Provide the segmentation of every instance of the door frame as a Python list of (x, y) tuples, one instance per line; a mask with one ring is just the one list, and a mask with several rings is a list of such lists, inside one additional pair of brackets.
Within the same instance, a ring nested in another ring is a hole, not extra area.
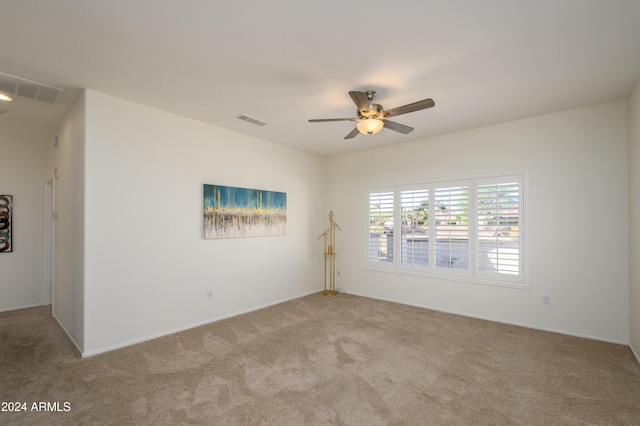
[(54, 231), (55, 229), (54, 222), (56, 214), (55, 207), (55, 179), (52, 177), (45, 182), (44, 195), (45, 193), (44, 208), (44, 284), (43, 293), (44, 305), (51, 305), (53, 313), (54, 303), (54, 262), (55, 256)]

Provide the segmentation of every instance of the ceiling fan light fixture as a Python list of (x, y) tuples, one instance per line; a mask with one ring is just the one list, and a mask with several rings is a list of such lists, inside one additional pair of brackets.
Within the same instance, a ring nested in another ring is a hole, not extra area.
[(358, 122), (356, 128), (363, 134), (370, 135), (378, 133), (384, 126), (384, 122), (378, 119), (368, 118), (369, 119), (364, 119)]

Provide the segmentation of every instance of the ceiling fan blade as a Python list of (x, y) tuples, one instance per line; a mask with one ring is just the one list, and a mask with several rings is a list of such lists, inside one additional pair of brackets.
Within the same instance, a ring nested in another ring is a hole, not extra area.
[(383, 118), (384, 127), (401, 133), (403, 134), (407, 134), (413, 131), (414, 129), (415, 128), (398, 123), (384, 119)]
[(365, 111), (367, 114), (370, 109), (367, 96), (365, 93), (356, 91), (350, 91), (349, 94), (356, 105), (362, 115)]
[(312, 122), (324, 122), (343, 121), (355, 121), (358, 119), (354, 118), (331, 118), (329, 119), (310, 119), (307, 121)]
[(393, 117), (399, 115), (417, 111), (425, 109), (435, 107), (435, 102), (431, 99), (426, 99), (409, 104), (388, 110), (384, 111), (383, 114), (384, 117)]
[(358, 128), (357, 127), (344, 137), (344, 139), (351, 139), (355, 137), (359, 132)]

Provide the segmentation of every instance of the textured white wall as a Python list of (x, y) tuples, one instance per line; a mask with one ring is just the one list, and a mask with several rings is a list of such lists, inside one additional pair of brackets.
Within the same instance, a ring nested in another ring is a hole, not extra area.
[(629, 156), (630, 183), (629, 187), (630, 207), (630, 251), (629, 255), (630, 263), (630, 285), (629, 298), (630, 320), (630, 344), (638, 361), (640, 362), (640, 249), (640, 81), (639, 79), (630, 98), (630, 114), (629, 139), (630, 143)]
[[(328, 169), (328, 204), (342, 228), (337, 269), (342, 270), (338, 284), (353, 293), (467, 315), (618, 342), (627, 343), (629, 338), (628, 307), (628, 117), (627, 100), (622, 100), (399, 145), (330, 158)], [(465, 176), (476, 174), (515, 171), (526, 170), (529, 178), (527, 211), (529, 215), (528, 262), (531, 290), (526, 290), (365, 270), (365, 190), (366, 186), (411, 183), (425, 179)], [(551, 305), (542, 305), (543, 294), (551, 296)]]
[(45, 154), (44, 141), (27, 139), (0, 133), (0, 194), (13, 195), (13, 252), (0, 253), (0, 311), (40, 305), (44, 303), (43, 270), (43, 228), (44, 174)]
[[(318, 157), (96, 92), (87, 91), (86, 177), (85, 328), (85, 356), (319, 290), (322, 286), (321, 245), (316, 239), (324, 225), (324, 159)], [(203, 187), (205, 183), (287, 192), (287, 236), (214, 240), (203, 240)], [(206, 290), (213, 290), (213, 299), (206, 299)]]

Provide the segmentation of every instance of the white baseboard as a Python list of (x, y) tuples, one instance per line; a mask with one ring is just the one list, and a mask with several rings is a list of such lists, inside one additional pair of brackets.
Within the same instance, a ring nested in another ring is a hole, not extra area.
[(77, 350), (78, 354), (82, 356), (82, 351), (80, 347), (68, 331), (55, 315), (52, 314), (52, 316), (57, 323), (64, 332)]
[(639, 365), (640, 365), (640, 356), (638, 352), (634, 348), (630, 343), (629, 346), (629, 347), (631, 351)]
[(265, 308), (320, 292), (323, 289), (318, 289), (291, 297), (242, 310), (185, 326), (173, 329), (125, 342), (115, 345), (85, 352), (80, 351), (82, 358), (85, 358), (93, 356), (140, 343), (169, 335), (222, 320), (240, 315)]
[(349, 293), (354, 295), (401, 304), (430, 310), (440, 312), (488, 321), (516, 326), (543, 331), (566, 335), (604, 342), (624, 345), (629, 347), (629, 342), (614, 339), (602, 338), (602, 337), (556, 329), (509, 321), (478, 315), (468, 314), (468, 313), (435, 308), (428, 306), (408, 303), (401, 301), (390, 299), (374, 297), (368, 295), (356, 293)]
[(5, 312), (19, 310), (32, 308), (37, 307), (46, 306), (45, 304), (41, 303), (37, 304), (34, 304), (16, 307), (4, 308), (0, 309), (0, 312)]

